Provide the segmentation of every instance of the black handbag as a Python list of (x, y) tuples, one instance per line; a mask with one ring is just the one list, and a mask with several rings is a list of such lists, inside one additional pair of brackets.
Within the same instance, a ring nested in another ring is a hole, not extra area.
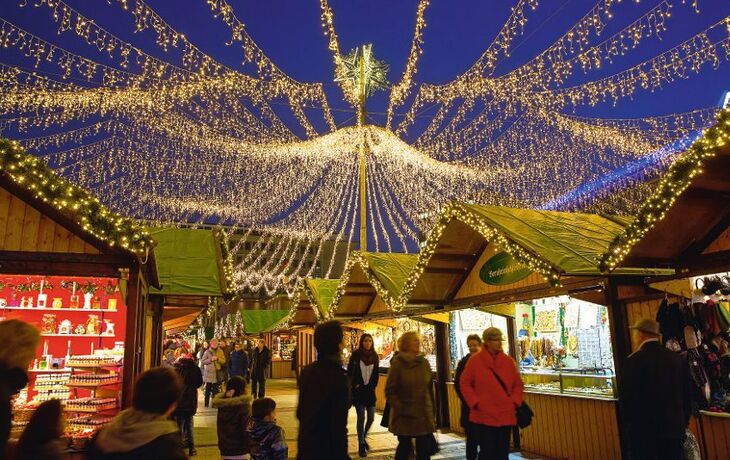
[(390, 409), (391, 409), (390, 404), (386, 402), (382, 415), (380, 426), (387, 428), (389, 427), (389, 423)]
[[(515, 409), (515, 413), (517, 421), (517, 426), (522, 429), (526, 428), (531, 424), (534, 413), (524, 400), (521, 405)], [(506, 386), (502, 380), (495, 371), (491, 368), (489, 368), (508, 397), (508, 398), (512, 398)]]

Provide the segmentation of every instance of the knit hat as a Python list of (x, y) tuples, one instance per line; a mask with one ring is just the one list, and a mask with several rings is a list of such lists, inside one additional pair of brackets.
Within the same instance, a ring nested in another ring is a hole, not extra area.
[(38, 329), (28, 323), (15, 319), (8, 319), (10, 320), (0, 321), (0, 364), (4, 365), (9, 368), (19, 368), (25, 371), (36, 356), (36, 352), (40, 339), (40, 335)]

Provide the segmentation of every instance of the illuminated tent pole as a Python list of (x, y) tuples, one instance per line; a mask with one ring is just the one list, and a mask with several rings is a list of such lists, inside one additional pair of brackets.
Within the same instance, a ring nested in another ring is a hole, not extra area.
[[(388, 87), (387, 79), (388, 65), (374, 58), (371, 43), (354, 49), (346, 56), (342, 58), (341, 62), (344, 68), (341, 77), (334, 78), (336, 82), (341, 82), (344, 91), (354, 91), (356, 94), (350, 94), (349, 100), (357, 102), (357, 126), (362, 129), (365, 125), (366, 111), (365, 106), (367, 98), (374, 92)], [(367, 190), (366, 161), (367, 147), (366, 130), (361, 129), (362, 137), (359, 148), (360, 211), (360, 251), (367, 251)]]
[[(366, 170), (366, 140), (365, 131), (363, 128), (362, 134), (359, 151), (359, 169), (360, 191), (360, 251), (367, 251), (367, 229), (366, 222), (367, 202), (366, 197), (367, 193)], [(366, 107), (365, 109), (366, 95), (365, 59), (359, 59), (359, 83), (358, 90), (359, 94), (358, 103), (358, 127), (362, 128), (365, 126)], [(370, 47), (370, 45), (365, 45), (362, 50), (364, 56), (365, 47)]]

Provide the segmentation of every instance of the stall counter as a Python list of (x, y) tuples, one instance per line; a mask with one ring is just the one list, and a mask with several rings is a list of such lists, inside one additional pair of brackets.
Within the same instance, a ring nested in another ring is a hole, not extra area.
[[(588, 460), (621, 460), (621, 454), (616, 411), (616, 400), (605, 398), (594, 398), (583, 396), (540, 393), (525, 391), (525, 400), (535, 413), (531, 426), (521, 432), (521, 448), (525, 451), (554, 458), (572, 458)], [(447, 382), (450, 427), (452, 431), (463, 433), (460, 423), (461, 405), (453, 382)]]
[(272, 360), (271, 369), (271, 379), (295, 378), (295, 375), (291, 368), (292, 366), (292, 360)]

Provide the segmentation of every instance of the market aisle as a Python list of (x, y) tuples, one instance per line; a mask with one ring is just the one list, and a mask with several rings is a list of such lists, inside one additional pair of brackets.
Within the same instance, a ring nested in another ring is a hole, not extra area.
[[(278, 424), (284, 428), (289, 449), (290, 458), (296, 458), (296, 438), (298, 430), (296, 415), (297, 390), (294, 379), (278, 379), (267, 381), (267, 395), (277, 401), (277, 412)], [(216, 409), (203, 408), (203, 399), (201, 394), (198, 414), (195, 418), (195, 437), (198, 454), (195, 458), (201, 460), (212, 460), (220, 458), (217, 446), (216, 425)], [(391, 459), (397, 443), (395, 437), (384, 428), (380, 426), (380, 414), (376, 414), (375, 424), (369, 438), (372, 449), (369, 459), (378, 460)], [(465, 458), (463, 438), (454, 433), (437, 433), (438, 439), (442, 449), (439, 455), (431, 457), (435, 460), (440, 459), (461, 459)], [(348, 422), (349, 440), (349, 450), (353, 459), (357, 459), (356, 417), (354, 409), (351, 409)], [(524, 457), (513, 453), (510, 460), (527, 459), (533, 459), (537, 457)]]

